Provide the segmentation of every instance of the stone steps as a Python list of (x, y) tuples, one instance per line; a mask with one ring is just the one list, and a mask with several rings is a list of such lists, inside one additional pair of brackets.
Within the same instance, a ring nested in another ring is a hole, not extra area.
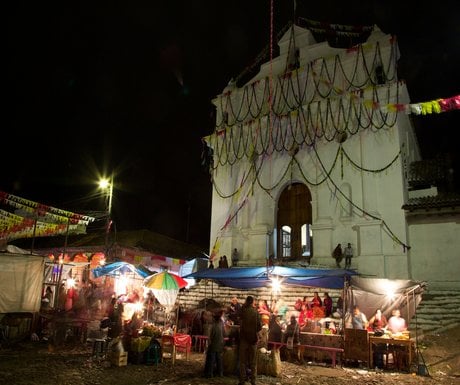
[[(183, 292), (179, 293), (178, 299), (181, 306), (189, 309), (193, 309), (198, 307), (199, 302), (205, 298), (211, 298), (226, 307), (229, 303), (231, 298), (235, 296), (240, 299), (240, 302), (246, 298), (246, 296), (251, 295), (258, 299), (268, 300), (269, 304), (272, 298), (271, 288), (262, 288), (245, 290), (241, 289), (235, 289), (218, 285), (210, 281), (201, 280), (198, 284)], [(293, 308), (297, 299), (303, 299), (304, 296), (313, 297), (313, 293), (316, 291), (324, 292), (324, 290), (319, 290), (318, 288), (300, 287), (288, 286), (290, 287), (284, 287), (282, 297), (285, 303), (289, 308)], [(342, 290), (336, 290), (332, 289), (327, 291), (333, 300), (334, 306)]]
[(448, 329), (460, 326), (460, 313), (458, 310), (460, 306), (460, 290), (432, 290), (428, 289), (423, 293), (422, 300), (417, 309), (417, 314), (411, 322), (408, 328), (414, 331), (417, 329), (418, 335), (423, 337), (424, 334), (437, 334)]

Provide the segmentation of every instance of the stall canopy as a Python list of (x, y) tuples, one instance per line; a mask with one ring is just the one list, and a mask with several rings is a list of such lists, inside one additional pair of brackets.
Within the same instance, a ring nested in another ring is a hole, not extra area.
[[(180, 266), (179, 271), (179, 276), (184, 277), (192, 273), (199, 271), (206, 270), (208, 266), (209, 261), (208, 258), (195, 258), (191, 260)], [(186, 281), (188, 282), (188, 286), (192, 286), (196, 283), (194, 278), (187, 278)]]
[(143, 279), (155, 273), (150, 271), (144, 267), (143, 268), (124, 262), (114, 262), (109, 264), (92, 269), (92, 272), (95, 278), (98, 278), (102, 276), (112, 276), (112, 277), (133, 275), (133, 278)]
[(278, 266), (270, 267), (248, 267), (226, 268), (208, 269), (202, 270), (183, 276), (183, 278), (206, 279), (210, 279), (221, 285), (241, 289), (246, 289), (271, 286), (271, 278), (276, 277), (282, 280), (282, 284), (301, 286), (319, 287), (333, 289), (337, 289), (344, 288), (344, 284), (352, 276), (358, 275), (355, 271), (342, 269), (316, 269), (298, 268)]
[(422, 299), (422, 295), (426, 286), (426, 282), (420, 281), (361, 277), (355, 276), (350, 280), (347, 292), (347, 301), (350, 310), (353, 305), (358, 305), (361, 311), (368, 315), (373, 315), (377, 309), (381, 309), (383, 314), (388, 318), (394, 309), (400, 309), (402, 317), (410, 321), (416, 313), (417, 308)]

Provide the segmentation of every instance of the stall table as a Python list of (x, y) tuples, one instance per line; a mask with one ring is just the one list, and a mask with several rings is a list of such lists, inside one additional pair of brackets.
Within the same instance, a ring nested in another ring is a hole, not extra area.
[(335, 366), (337, 353), (340, 359), (343, 352), (343, 340), (342, 336), (333, 334), (325, 334), (305, 332), (300, 332), (300, 352), (303, 356), (307, 355), (307, 357), (312, 359), (315, 361), (323, 361), (330, 358), (332, 362), (332, 366)]
[[(411, 339), (394, 338), (387, 336), (378, 336), (369, 335), (369, 357), (370, 367), (372, 368), (374, 364), (373, 359), (373, 353), (374, 345), (383, 345), (392, 346), (393, 348), (387, 350), (390, 352), (394, 352), (398, 350), (398, 348), (403, 348), (404, 354), (406, 354), (408, 358), (407, 367), (404, 369), (409, 370), (412, 363), (414, 346), (414, 341)], [(393, 358), (396, 359), (396, 357)]]

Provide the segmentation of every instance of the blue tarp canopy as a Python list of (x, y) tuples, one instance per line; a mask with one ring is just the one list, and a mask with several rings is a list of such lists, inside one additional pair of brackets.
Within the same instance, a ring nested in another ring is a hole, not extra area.
[(338, 289), (343, 288), (346, 280), (357, 274), (354, 270), (336, 269), (322, 269), (298, 268), (278, 266), (270, 267), (238, 267), (209, 269), (201, 270), (187, 275), (182, 278), (206, 279), (210, 279), (221, 285), (241, 289), (246, 289), (262, 287), (266, 287), (271, 285), (271, 278), (276, 277), (282, 280), (283, 284), (302, 286), (318, 287), (334, 289)]
[(103, 276), (120, 276), (124, 275), (133, 274), (138, 278), (143, 279), (155, 273), (154, 272), (150, 272), (144, 267), (139, 267), (126, 262), (114, 262), (109, 264), (92, 269), (92, 272), (95, 278)]

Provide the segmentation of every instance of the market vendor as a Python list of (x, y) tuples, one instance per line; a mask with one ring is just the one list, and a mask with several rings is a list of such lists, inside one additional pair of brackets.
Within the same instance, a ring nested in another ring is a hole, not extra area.
[(267, 301), (265, 300), (260, 299), (258, 303), (258, 307), (257, 309), (259, 314), (260, 314), (262, 321), (263, 324), (268, 325), (269, 323), (269, 319), (271, 314)]
[(355, 305), (353, 308), (353, 313), (351, 322), (352, 324), (353, 329), (367, 329), (368, 325), (368, 321), (366, 315), (360, 311), (359, 305)]
[(309, 322), (309, 321), (313, 320), (313, 310), (308, 305), (304, 304), (302, 304), (302, 306), (301, 310), (299, 314), (299, 319), (298, 321), (300, 329), (304, 328)]
[(378, 331), (382, 331), (386, 328), (387, 324), (387, 320), (385, 316), (385, 315), (382, 314), (381, 309), (377, 309), (375, 313), (369, 320), (369, 330), (374, 332)]
[(125, 330), (133, 337), (137, 337), (139, 330), (142, 328), (143, 324), (143, 319), (141, 313), (137, 311), (134, 311), (130, 321), (126, 324)]
[(400, 333), (407, 330), (407, 325), (405, 319), (401, 317), (400, 310), (396, 309), (393, 311), (393, 315), (389, 318), (387, 326), (387, 330), (388, 330), (393, 333), (393, 334)]

